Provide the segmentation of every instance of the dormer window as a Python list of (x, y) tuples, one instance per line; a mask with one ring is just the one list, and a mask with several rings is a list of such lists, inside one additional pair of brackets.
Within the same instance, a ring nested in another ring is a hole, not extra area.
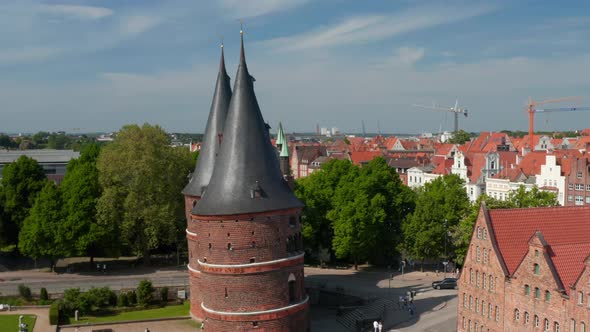
[(255, 185), (251, 187), (250, 191), (251, 197), (252, 199), (261, 198), (262, 196), (262, 189), (259, 185), (257, 180), (255, 184)]

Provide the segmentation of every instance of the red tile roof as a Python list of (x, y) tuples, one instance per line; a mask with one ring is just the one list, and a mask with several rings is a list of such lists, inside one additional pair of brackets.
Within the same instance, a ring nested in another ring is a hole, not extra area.
[(517, 166), (522, 169), (523, 173), (528, 176), (534, 176), (540, 174), (541, 166), (546, 163), (546, 159), (547, 151), (534, 151), (526, 154)]
[(382, 152), (380, 151), (354, 151), (352, 152), (351, 153), (351, 158), (352, 162), (356, 165), (360, 165), (362, 163), (368, 162), (375, 158), (379, 156), (383, 156)]
[(451, 169), (453, 165), (454, 161), (455, 160), (450, 159), (446, 159), (444, 160), (438, 164), (432, 172), (434, 174), (446, 175), (451, 174)]
[(397, 137), (393, 136), (389, 137), (387, 137), (384, 142), (384, 145), (387, 150), (393, 150), (393, 148), (398, 139)]
[(507, 266), (509, 276), (513, 274), (527, 253), (529, 248), (528, 241), (539, 230), (549, 247), (550, 257), (565, 288), (565, 292), (569, 291), (568, 287), (576, 280), (584, 267), (584, 260), (590, 253), (590, 209), (590, 207), (553, 207), (518, 209), (499, 209), (489, 210), (490, 221), (493, 232), (497, 242), (501, 258)]
[(455, 144), (447, 143), (442, 143), (444, 144), (439, 144), (435, 146), (435, 155), (440, 156), (447, 156), (452, 149), (456, 146)]

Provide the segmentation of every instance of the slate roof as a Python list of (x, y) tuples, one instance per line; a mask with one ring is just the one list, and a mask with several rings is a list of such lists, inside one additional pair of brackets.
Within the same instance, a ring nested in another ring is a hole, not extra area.
[(590, 252), (590, 207), (580, 206), (582, 207), (554, 207), (511, 209), (497, 209), (489, 210), (490, 223), (496, 240), (501, 257), (507, 268), (509, 276), (514, 273), (529, 250), (528, 240), (539, 230), (549, 247), (549, 256), (555, 266), (559, 277), (567, 293), (569, 288), (577, 279), (584, 267), (584, 261)]
[(262, 116), (254, 91), (254, 80), (248, 71), (245, 58), (243, 38), (242, 33), (240, 60), (235, 82), (233, 94), (230, 104), (224, 129), (224, 137), (210, 182), (201, 199), (192, 210), (192, 214), (204, 216), (232, 215), (274, 211), (291, 208), (300, 208), (304, 205), (295, 195), (283, 178), (280, 168), (276, 150), (272, 145), (268, 128)]
[(230, 79), (227, 74), (225, 65), (223, 48), (222, 46), (219, 71), (214, 94), (206, 127), (203, 139), (203, 143), (199, 153), (198, 161), (188, 183), (182, 191), (182, 194), (199, 197), (203, 194), (203, 189), (208, 185), (214, 170), (216, 161), (220, 148), (225, 123), (232, 93), (230, 86)]

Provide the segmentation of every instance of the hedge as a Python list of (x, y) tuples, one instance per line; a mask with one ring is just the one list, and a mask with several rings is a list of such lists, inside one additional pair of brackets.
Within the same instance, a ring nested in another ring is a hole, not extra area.
[(49, 311), (49, 317), (50, 325), (57, 325), (59, 321), (59, 313), (58, 304), (59, 303), (55, 302), (51, 304)]

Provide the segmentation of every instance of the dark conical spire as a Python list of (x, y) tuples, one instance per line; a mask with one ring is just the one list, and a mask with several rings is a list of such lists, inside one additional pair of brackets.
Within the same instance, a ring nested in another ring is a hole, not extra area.
[(183, 190), (183, 194), (198, 197), (202, 195), (204, 189), (208, 184), (212, 174), (223, 137), (223, 131), (232, 94), (230, 86), (230, 79), (227, 74), (225, 65), (223, 43), (221, 46), (221, 55), (219, 71), (212, 103), (203, 139), (203, 143), (199, 155), (198, 161), (190, 181)]
[(248, 71), (246, 65), (243, 38), (243, 31), (242, 36), (240, 62), (236, 77), (233, 96), (229, 107), (224, 134), (224, 141), (221, 147), (212, 177), (205, 193), (192, 212), (197, 215), (229, 215), (262, 212), (301, 207), (303, 206), (283, 179), (279, 165), (277, 154), (271, 143), (267, 128), (260, 111), (253, 87), (253, 80)]

